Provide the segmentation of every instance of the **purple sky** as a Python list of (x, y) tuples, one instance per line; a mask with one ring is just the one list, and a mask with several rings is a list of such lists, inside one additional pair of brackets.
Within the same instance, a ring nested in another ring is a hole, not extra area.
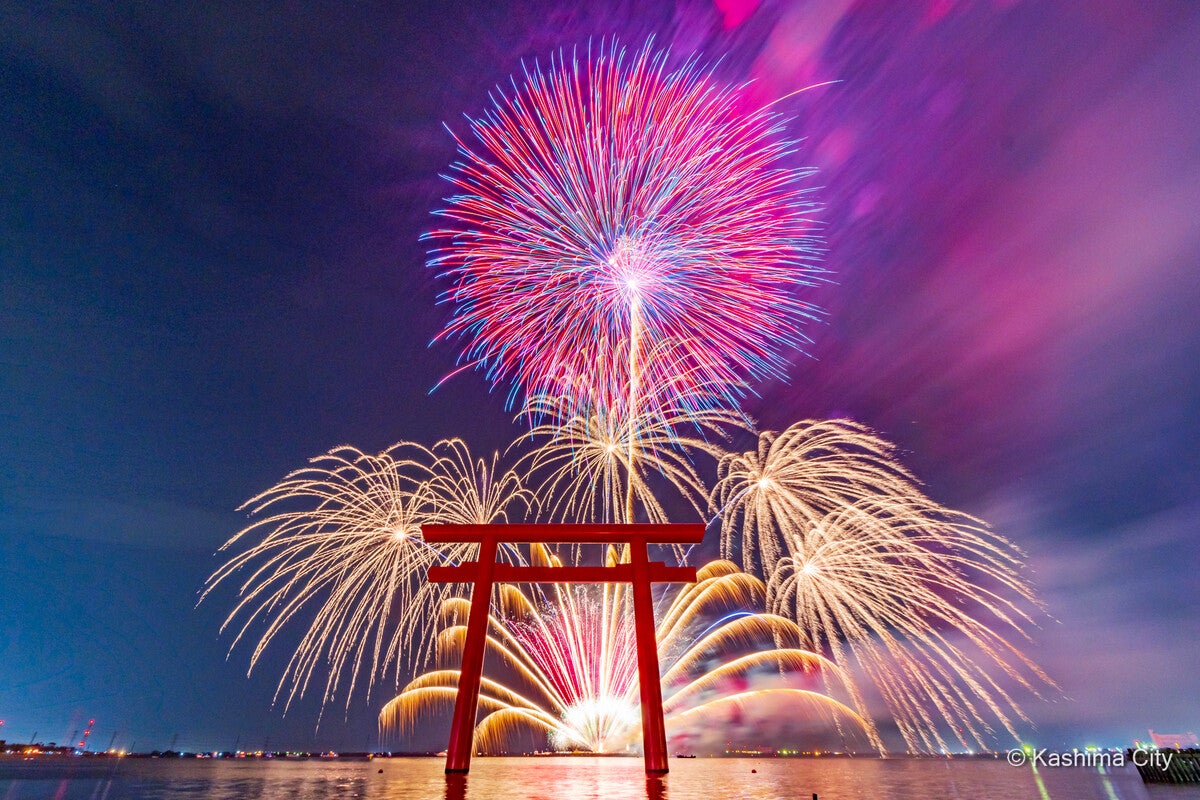
[(818, 167), (833, 282), (810, 295), (829, 313), (787, 382), (763, 386), (750, 411), (774, 428), (807, 416), (850, 415), (898, 442), (935, 499), (983, 517), (1025, 550), (1049, 615), (1030, 650), (1063, 687), (1053, 702), (1027, 704), (1040, 743), (1125, 742), (1154, 730), (1200, 729), (1200, 578), (1200, 325), (1200, 7), (1193, 3), (1029, 2), (679, 4), (649, 12), (635, 4), (532, 11), (485, 2), (468, 9), (249, 9), (242, 3), (171, 8), (131, 3), (50, 12), (6, 4), (0, 12), (0, 525), (0, 738), (62, 740), (95, 716), (99, 744), (198, 747), (368, 747), (381, 697), (330, 713), (316, 733), (317, 705), (307, 702), (284, 718), (270, 708), (276, 661), (246, 680), (247, 653), (216, 637), (223, 602), (191, 609), (216, 547), (244, 522), (235, 507), (310, 457), (342, 442), (376, 450), (398, 439), (464, 435), (480, 452), (513, 438), (503, 401), (476, 375), (459, 376), (430, 397), (427, 390), (454, 365), (452, 346), (426, 347), (446, 317), (417, 241), (445, 189), (436, 176), (454, 156), (443, 127), (484, 109), (488, 91), (530, 59), (607, 34), (638, 44), (651, 34), (682, 56), (697, 50), (767, 102), (814, 82), (841, 81), (788, 100), (804, 163)]

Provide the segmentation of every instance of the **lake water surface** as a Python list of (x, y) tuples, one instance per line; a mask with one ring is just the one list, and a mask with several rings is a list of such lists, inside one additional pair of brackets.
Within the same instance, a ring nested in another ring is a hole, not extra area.
[(37, 759), (32, 761), (0, 760), (0, 800), (331, 800), (335, 798), (364, 798), (370, 800), (507, 800), (511, 798), (543, 798), (550, 800), (739, 800), (745, 798), (808, 800), (815, 793), (827, 800), (1200, 800), (1200, 787), (1144, 786), (1133, 766), (1103, 772), (1094, 768), (1042, 768), (1039, 773), (999, 761), (957, 760), (797, 759), (672, 759), (670, 774), (660, 779), (646, 779), (641, 758), (579, 758), (476, 758), (467, 778), (447, 779), (443, 759), (423, 758), (356, 760)]

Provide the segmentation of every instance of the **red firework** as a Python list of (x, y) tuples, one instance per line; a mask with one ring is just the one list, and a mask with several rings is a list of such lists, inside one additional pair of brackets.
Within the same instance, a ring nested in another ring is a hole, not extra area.
[(584, 54), (560, 53), (546, 68), (528, 68), (510, 96), (498, 95), (482, 118), (469, 120), (471, 143), (457, 137), (461, 156), (447, 176), (457, 190), (438, 214), (446, 224), (427, 236), (437, 242), (429, 261), (452, 285), (442, 296), (455, 310), (440, 338), (461, 337), (465, 343), (459, 364), (483, 369), (493, 385), (511, 382), (513, 393), (565, 395), (588, 405), (637, 415), (659, 407), (697, 409), (741, 397), (748, 381), (785, 373), (787, 354), (804, 342), (799, 323), (816, 313), (797, 293), (818, 274), (812, 203), (800, 180), (810, 172), (791, 166), (796, 144), (785, 135), (782, 117), (764, 108), (749, 109), (744, 87), (725, 86), (693, 59), (672, 70), (667, 53), (646, 46), (633, 56), (614, 43)]

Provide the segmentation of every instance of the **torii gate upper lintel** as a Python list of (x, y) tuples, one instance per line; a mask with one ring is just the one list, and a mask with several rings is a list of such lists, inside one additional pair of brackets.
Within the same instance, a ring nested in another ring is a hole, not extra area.
[[(439, 583), (473, 583), (472, 594), (460, 676), (447, 751), (446, 773), (468, 773), (470, 763), (485, 649), (491, 592), (495, 583), (631, 583), (632, 589), (646, 773), (667, 773), (668, 764), (651, 583), (693, 583), (697, 579), (696, 569), (648, 561), (648, 544), (699, 544), (704, 537), (705, 525), (698, 524), (566, 524), (422, 525), (422, 538), (432, 544), (479, 543), (479, 561), (450, 566), (431, 566), (427, 580)], [(529, 566), (495, 562), (500, 543), (628, 544), (631, 561), (611, 566)]]

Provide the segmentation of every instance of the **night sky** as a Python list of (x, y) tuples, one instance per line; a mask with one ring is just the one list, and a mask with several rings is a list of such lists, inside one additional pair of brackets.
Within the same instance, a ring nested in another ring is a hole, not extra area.
[(807, 294), (827, 312), (787, 381), (761, 385), (747, 409), (769, 429), (811, 416), (849, 415), (894, 439), (934, 499), (985, 518), (1025, 551), (1047, 613), (1028, 650), (1062, 687), (1026, 704), (1039, 744), (1126, 743), (1156, 731), (1200, 730), (1200, 555), (1200, 49), (1200, 3), (1077, 2), (761, 3), (720, 0), (711, 4), (448, 5), (296, 4), (4, 4), (0, 14), (0, 713), (0, 739), (62, 741), (95, 717), (94, 745), (149, 748), (373, 748), (381, 694), (325, 710), (310, 698), (284, 716), (270, 704), (285, 652), (278, 650), (247, 680), (248, 651), (217, 635), (233, 591), (194, 607), (219, 545), (246, 523), (237, 506), (313, 456), (342, 443), (376, 451), (398, 440), (463, 435), (479, 453), (507, 445), (518, 429), (480, 374), (465, 373), (428, 392), (456, 363), (453, 345), (428, 345), (448, 316), (419, 240), (448, 186), (437, 176), (455, 156), (450, 134), (527, 60), (613, 34), (638, 47), (651, 35), (681, 58), (699, 51), (729, 83), (748, 82), (764, 103), (815, 82), (841, 81), (787, 100), (800, 166), (817, 166), (831, 282)]

